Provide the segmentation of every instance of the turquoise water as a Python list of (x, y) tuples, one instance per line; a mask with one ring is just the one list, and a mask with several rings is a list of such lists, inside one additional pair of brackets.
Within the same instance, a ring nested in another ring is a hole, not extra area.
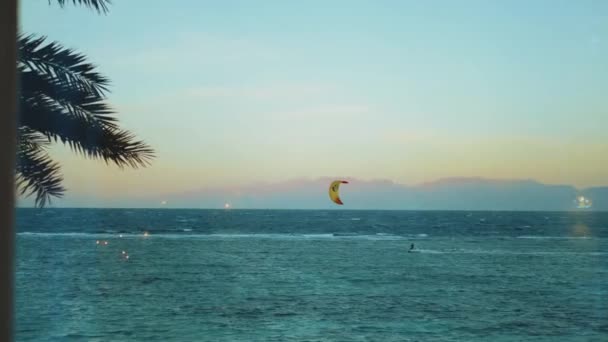
[[(122, 210), (52, 209), (46, 210), (18, 210), (16, 302), (17, 318), (16, 337), (18, 341), (450, 341), (608, 341), (608, 213), (425, 212), (369, 211)], [(407, 253), (410, 244), (414, 243), (419, 253)]]

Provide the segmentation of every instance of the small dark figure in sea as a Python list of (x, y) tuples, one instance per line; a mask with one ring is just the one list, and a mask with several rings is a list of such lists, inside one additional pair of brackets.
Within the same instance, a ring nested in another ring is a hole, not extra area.
[(415, 247), (413, 243), (411, 243), (409, 251), (413, 251)]

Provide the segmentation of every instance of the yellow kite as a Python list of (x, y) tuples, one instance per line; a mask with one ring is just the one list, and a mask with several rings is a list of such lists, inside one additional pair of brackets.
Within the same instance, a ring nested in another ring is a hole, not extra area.
[(336, 180), (331, 183), (329, 189), (329, 196), (332, 201), (339, 205), (343, 205), (343, 203), (340, 198), (339, 195), (339, 190), (340, 184), (348, 184), (348, 182), (343, 180)]

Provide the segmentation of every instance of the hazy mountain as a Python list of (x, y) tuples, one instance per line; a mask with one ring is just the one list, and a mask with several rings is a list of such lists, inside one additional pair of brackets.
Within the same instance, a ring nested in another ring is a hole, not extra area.
[[(160, 195), (155, 198), (128, 197), (111, 199), (80, 197), (70, 193), (66, 199), (54, 202), (56, 207), (119, 207), (176, 208), (223, 208), (227, 202), (232, 208), (311, 209), (374, 209), (437, 210), (516, 210), (545, 211), (577, 210), (575, 199), (581, 195), (593, 200), (593, 207), (589, 210), (608, 210), (608, 187), (599, 187), (580, 190), (568, 185), (550, 185), (531, 180), (504, 180), (477, 178), (447, 178), (414, 186), (407, 186), (387, 180), (361, 180), (350, 177), (326, 177), (314, 179), (296, 179), (283, 182), (254, 184), (246, 186), (216, 187), (202, 188), (187, 192)], [(335, 179), (347, 179), (350, 183), (341, 186), (340, 191), (344, 206), (335, 205), (328, 199), (328, 184)], [(20, 201), (20, 206), (30, 206), (34, 204), (27, 201)]]
[(593, 202), (593, 210), (597, 210), (608, 211), (608, 187), (594, 187), (596, 188), (591, 188), (581, 191), (582, 195), (592, 200)]
[(580, 191), (571, 186), (543, 184), (533, 180), (500, 180), (477, 178), (448, 178), (415, 186), (407, 186), (387, 180), (374, 180), (368, 181), (345, 177), (350, 183), (341, 186), (341, 197), (346, 205), (338, 207), (329, 201), (327, 193), (328, 184), (334, 179), (328, 177), (316, 179), (301, 179), (285, 182), (230, 188), (209, 188), (186, 193), (168, 195), (158, 201), (166, 200), (169, 207), (205, 207), (218, 208), (227, 203), (236, 208), (333, 209), (354, 209), (471, 210), (571, 210), (576, 209), (575, 198), (581, 194), (593, 199), (594, 209), (608, 210), (608, 188), (593, 188)]
[(553, 185), (547, 185), (531, 180), (494, 180), (475, 178), (452, 178), (440, 180), (436, 182), (422, 185), (416, 188), (419, 198), (419, 203), (422, 208), (481, 210), (568, 210), (574, 207), (573, 201), (576, 197), (578, 191), (571, 186)]

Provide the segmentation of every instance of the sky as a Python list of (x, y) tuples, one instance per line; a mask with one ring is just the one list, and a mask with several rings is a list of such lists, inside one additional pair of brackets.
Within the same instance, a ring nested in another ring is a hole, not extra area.
[(60, 146), (52, 148), (51, 156), (62, 164), (68, 198), (115, 199), (130, 193), (144, 198), (193, 189), (285, 181), (305, 177), (355, 177), (361, 179), (386, 179), (409, 186), (448, 177), (481, 177), (495, 179), (532, 179), (549, 184), (566, 184), (581, 188), (608, 184), (608, 100), (608, 1), (304, 1), (168, 1), (114, 0), (107, 15), (99, 15), (90, 9), (68, 6), (62, 9), (51, 0), (21, 1), (21, 31), (41, 34), (87, 55), (112, 82), (109, 100), (123, 126), (154, 147), (158, 156), (147, 169), (126, 170), (85, 159)]

